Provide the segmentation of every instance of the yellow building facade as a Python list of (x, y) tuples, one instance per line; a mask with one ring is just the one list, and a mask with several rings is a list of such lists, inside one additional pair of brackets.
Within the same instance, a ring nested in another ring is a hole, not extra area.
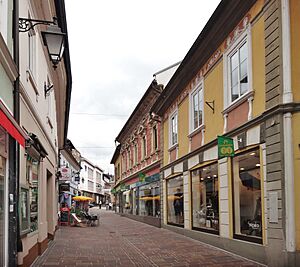
[[(299, 53), (300, 29), (297, 15), (300, 11), (299, 0), (279, 0), (267, 1), (259, 0), (255, 1), (222, 1), (213, 14), (151, 110), (162, 118), (162, 169), (162, 227), (175, 231), (271, 266), (299, 266), (300, 222), (299, 193), (300, 188), (299, 149), (300, 101), (299, 78), (300, 72)], [(229, 157), (221, 157), (218, 144), (218, 136), (226, 137), (224, 144), (232, 141), (234, 153)]]

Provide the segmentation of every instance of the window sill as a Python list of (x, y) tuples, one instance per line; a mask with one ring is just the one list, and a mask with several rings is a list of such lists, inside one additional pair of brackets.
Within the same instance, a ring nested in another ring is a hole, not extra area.
[(153, 151), (152, 152), (150, 156), (157, 155), (158, 155), (160, 151), (161, 150), (157, 149)]
[(26, 71), (27, 77), (27, 81), (29, 80), (32, 85), (36, 95), (39, 96), (38, 88), (32, 73), (30, 69), (27, 69)]
[(190, 138), (202, 131), (204, 128), (205, 130), (205, 125), (203, 124), (191, 132), (190, 133), (188, 136)]
[(26, 229), (28, 230), (21, 231), (20, 236), (22, 238), (23, 238), (29, 235), (30, 233), (30, 229)]
[(249, 99), (247, 98), (253, 97), (254, 95), (254, 91), (252, 90), (253, 91), (249, 91), (245, 94), (239, 98), (237, 99), (233, 102), (229, 104), (227, 108), (225, 108), (222, 112), (223, 115), (228, 113), (243, 103)]
[(37, 229), (36, 231), (28, 233), (27, 236), (29, 238), (38, 234), (39, 232)]
[(179, 146), (177, 142), (176, 144), (172, 145), (168, 150), (170, 152), (174, 150)]
[(48, 123), (52, 131), (53, 127), (53, 124), (49, 116), (47, 116)]

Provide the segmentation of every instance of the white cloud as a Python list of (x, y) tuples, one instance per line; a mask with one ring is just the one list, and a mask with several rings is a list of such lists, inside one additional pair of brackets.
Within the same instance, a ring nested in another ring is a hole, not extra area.
[[(66, 8), (70, 51), (73, 83), (72, 90), (71, 109), (68, 136), (85, 157), (97, 164), (106, 171), (113, 172), (113, 168), (109, 163), (113, 154), (114, 140), (153, 79), (152, 74), (182, 59), (186, 54), (220, 1), (216, 0), (205, 1), (193, 0), (186, 1), (178, 0), (154, 0), (150, 1), (134, 0), (123, 1), (119, 0), (109, 1), (89, 0), (85, 1), (73, 0), (66, 0)], [(107, 114), (111, 116), (80, 115), (75, 112)], [(95, 147), (93, 148), (80, 148), (82, 147)]]

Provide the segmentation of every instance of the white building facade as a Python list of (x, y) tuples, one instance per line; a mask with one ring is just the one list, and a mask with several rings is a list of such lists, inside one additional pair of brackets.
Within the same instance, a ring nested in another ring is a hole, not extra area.
[(103, 203), (104, 192), (103, 189), (104, 189), (103, 170), (99, 167), (95, 165), (87, 159), (85, 158), (81, 158), (81, 167), (80, 178), (79, 189), (81, 193), (81, 195), (86, 196), (93, 198), (93, 202), (97, 204), (101, 202)]
[[(58, 154), (65, 146), (68, 124), (69, 108), (71, 89), (71, 73), (67, 39), (65, 43), (65, 49), (62, 61), (54, 69), (42, 39), (41, 32), (47, 30), (47, 25), (37, 25), (28, 31), (19, 33), (20, 62), (19, 66), (20, 80), (20, 125), (29, 137), (25, 147), (21, 147), (19, 159), (20, 163), (20, 230), (22, 249), (18, 254), (18, 266), (30, 266), (36, 257), (41, 254), (47, 249), (49, 239), (53, 239), (57, 228), (58, 218), (58, 208), (57, 204), (58, 194), (58, 169), (59, 165)], [(52, 21), (54, 16), (58, 18), (58, 25), (67, 35), (64, 1), (49, 0), (40, 1), (19, 0), (19, 18), (25, 18)]]

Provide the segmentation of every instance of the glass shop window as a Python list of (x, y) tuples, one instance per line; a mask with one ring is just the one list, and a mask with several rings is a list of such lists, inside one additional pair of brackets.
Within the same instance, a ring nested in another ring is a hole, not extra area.
[(168, 179), (167, 182), (167, 199), (168, 197), (167, 206), (167, 221), (170, 225), (171, 224), (177, 225), (183, 227), (184, 225), (184, 205), (183, 184), (183, 177), (181, 176), (177, 176), (179, 177)]
[(159, 184), (160, 183), (156, 182), (155, 183), (151, 183), (147, 185), (141, 186), (139, 189), (139, 203), (140, 215), (145, 216), (161, 217), (160, 216), (160, 189)]
[(234, 158), (233, 161), (233, 193), (234, 201), (233, 199), (234, 207), (234, 237), (260, 243), (262, 242), (262, 217), (261, 194), (261, 184), (260, 161), (259, 149), (242, 154)]
[(132, 190), (126, 190), (128, 191), (124, 191), (122, 196), (123, 196), (122, 202), (123, 204), (123, 213), (132, 214), (133, 205), (132, 200), (133, 202), (132, 195)]
[(29, 197), (30, 225), (30, 232), (33, 232), (38, 230), (38, 194), (39, 178), (38, 173), (39, 175), (39, 161), (33, 158), (28, 155), (27, 157), (26, 166), (26, 178), (29, 185)]
[(218, 163), (211, 165), (192, 171), (192, 211), (193, 209), (192, 218), (192, 223), (193, 229), (197, 229), (214, 233), (218, 233), (219, 229), (219, 210), (218, 187)]

